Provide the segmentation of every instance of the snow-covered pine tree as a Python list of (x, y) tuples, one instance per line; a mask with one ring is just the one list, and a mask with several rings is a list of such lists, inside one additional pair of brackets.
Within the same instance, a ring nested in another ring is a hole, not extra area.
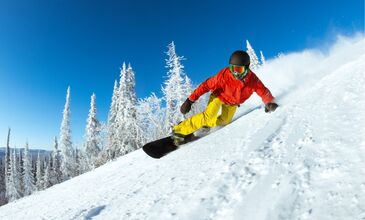
[(120, 81), (118, 91), (117, 111), (115, 123), (116, 123), (116, 130), (115, 135), (117, 140), (116, 143), (117, 143), (115, 148), (110, 149), (111, 158), (123, 155), (135, 150), (140, 147), (139, 129), (137, 123), (136, 104), (137, 100), (135, 90), (135, 75), (133, 70), (131, 66), (126, 67), (125, 62), (121, 68)]
[(98, 167), (104, 164), (108, 161), (108, 152), (107, 150), (109, 141), (108, 140), (108, 127), (106, 123), (101, 121), (100, 124), (100, 132), (101, 150), (97, 159), (95, 163), (95, 166)]
[(137, 112), (137, 98), (135, 90), (135, 74), (133, 69), (130, 63), (126, 71), (125, 82), (125, 91), (124, 94), (126, 95), (120, 98), (125, 98), (124, 103), (125, 103), (124, 110), (122, 107), (121, 110), (125, 112), (124, 114), (124, 124), (125, 135), (123, 139), (122, 154), (123, 155), (133, 151), (141, 147), (142, 143), (140, 135), (141, 135), (141, 131), (138, 125)]
[(23, 190), (24, 196), (26, 196), (32, 194), (33, 191), (35, 191), (35, 181), (33, 172), (32, 167), (32, 160), (31, 156), (29, 152), (29, 145), (27, 141), (26, 143), (23, 154), (23, 170), (22, 175), (24, 191)]
[(163, 123), (162, 124), (164, 114), (164, 110), (161, 105), (162, 105), (162, 99), (157, 97), (153, 92), (149, 97), (139, 100), (138, 105), (138, 123), (140, 128), (141, 126), (144, 139), (141, 141), (144, 143), (161, 138), (165, 135), (163, 131), (164, 130)]
[(20, 197), (23, 197), (23, 181), (21, 176), (22, 172), (21, 174), (22, 167), (21, 169), (20, 149), (18, 150), (18, 154), (17, 152), (17, 148), (14, 148), (14, 167), (15, 171), (13, 173), (15, 181), (15, 187), (17, 188), (18, 192), (20, 195)]
[(168, 45), (168, 52), (167, 50), (168, 59), (166, 59), (166, 67), (168, 68), (167, 79), (164, 83), (162, 90), (164, 96), (164, 100), (166, 104), (165, 120), (164, 127), (164, 131), (165, 135), (169, 133), (172, 126), (183, 120), (184, 118), (180, 111), (180, 107), (187, 98), (187, 94), (186, 81), (186, 76), (184, 71), (184, 67), (181, 63), (184, 57), (177, 56), (174, 41)]
[(62, 160), (61, 161), (61, 169), (63, 176), (63, 180), (67, 180), (75, 176), (75, 155), (74, 150), (72, 144), (71, 136), (70, 117), (71, 112), (70, 111), (70, 88), (69, 86), (67, 90), (66, 101), (63, 112), (63, 117), (60, 130), (60, 147)]
[(43, 189), (46, 189), (52, 186), (51, 177), (51, 158), (50, 156), (48, 162), (45, 160), (43, 164), (44, 164), (43, 167), (45, 168), (43, 180)]
[(250, 68), (253, 70), (255, 70), (259, 68), (260, 67), (260, 63), (258, 58), (254, 50), (248, 40), (246, 40), (247, 53), (249, 54), (250, 58)]
[(15, 150), (13, 150), (10, 156), (10, 160), (9, 164), (10, 168), (8, 176), (10, 177), (6, 186), (6, 196), (9, 202), (11, 202), (20, 198), (21, 198), (21, 195), (18, 188), (19, 182), (18, 184), (19, 179), (17, 179), (18, 175), (16, 172), (17, 172), (16, 161), (16, 155)]
[[(11, 158), (10, 153), (11, 155), (10, 148), (10, 138), (11, 130), (12, 129), (8, 128), (7, 143), (6, 148), (6, 152), (5, 156), (6, 164), (8, 164), (9, 166), (10, 162), (10, 156)], [(7, 167), (10, 169), (10, 166)]]
[(42, 170), (42, 162), (40, 157), (40, 153), (38, 151), (38, 155), (36, 165), (37, 169), (36, 167), (36, 189), (39, 191), (43, 189), (44, 182)]
[(107, 145), (103, 150), (101, 155), (100, 156), (99, 160), (99, 164), (104, 164), (105, 162), (114, 158), (115, 148), (116, 150), (118, 145), (117, 136), (117, 126), (116, 119), (118, 111), (119, 88), (117, 80), (115, 80), (114, 85), (113, 91), (112, 100), (108, 116), (107, 129)]
[(115, 145), (110, 150), (110, 159), (113, 159), (124, 154), (122, 154), (122, 149), (124, 144), (124, 140), (127, 131), (124, 124), (125, 123), (126, 103), (127, 98), (126, 97), (126, 84), (125, 86), (127, 72), (126, 65), (124, 62), (120, 71), (120, 78), (118, 90), (117, 107), (117, 112), (115, 120)]
[(36, 177), (37, 163), (37, 157), (33, 158), (33, 154), (32, 157), (32, 166), (33, 174), (35, 181), (35, 186), (36, 184)]
[(50, 181), (51, 181), (52, 185), (58, 184), (58, 183), (62, 182), (61, 162), (61, 158), (60, 151), (58, 148), (58, 144), (57, 137), (55, 137), (54, 142), (54, 148), (51, 155), (52, 159), (52, 165)]
[(92, 93), (91, 100), (89, 114), (87, 119), (87, 123), (85, 131), (85, 138), (84, 149), (86, 158), (81, 158), (87, 160), (88, 167), (91, 169), (95, 168), (96, 161), (99, 155), (101, 149), (100, 142), (101, 144), (100, 135), (101, 129), (101, 125), (98, 119), (97, 118), (96, 99), (96, 95)]
[(77, 176), (82, 174), (83, 172), (80, 166), (80, 160), (81, 154), (81, 150), (79, 150), (76, 146), (75, 148), (75, 174), (73, 175)]
[(260, 51), (260, 55), (261, 59), (260, 57), (261, 61), (261, 65), (263, 66), (264, 64), (265, 66), (266, 60), (264, 56), (262, 51)]
[(18, 185), (17, 185), (19, 192), (23, 198), (24, 194), (24, 187), (22, 175), (23, 171), (23, 157), (21, 153), (21, 151), (19, 148), (16, 158), (17, 162), (16, 165), (17, 173)]
[(5, 176), (5, 158), (0, 158), (0, 206), (6, 204), (6, 193)]
[(11, 130), (12, 129), (8, 128), (7, 142), (5, 156), (5, 184), (6, 188), (10, 183), (8, 182), (10, 181), (11, 169), (10, 161), (11, 159), (10, 142), (10, 136)]
[[(90, 166), (86, 154), (85, 156), (85, 152), (81, 150), (77, 150), (77, 157), (78, 171), (78, 175), (80, 175), (90, 170)], [(96, 159), (95, 162), (95, 168), (96, 166), (98, 161)]]

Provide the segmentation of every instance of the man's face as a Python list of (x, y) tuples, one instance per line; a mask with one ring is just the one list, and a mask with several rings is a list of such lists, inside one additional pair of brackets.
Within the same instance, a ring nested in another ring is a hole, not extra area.
[(236, 77), (234, 78), (241, 79), (242, 79), (247, 75), (248, 71), (249, 68), (245, 66), (231, 65), (230, 64), (230, 69), (231, 73)]

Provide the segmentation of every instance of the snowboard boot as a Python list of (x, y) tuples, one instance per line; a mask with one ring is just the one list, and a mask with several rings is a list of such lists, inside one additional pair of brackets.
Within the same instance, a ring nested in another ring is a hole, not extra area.
[(210, 133), (211, 128), (207, 126), (203, 126), (203, 127), (199, 129), (199, 130), (195, 132), (195, 134), (197, 137), (201, 137), (205, 136)]
[(203, 126), (201, 129), (203, 132), (207, 134), (208, 133), (209, 133), (211, 128), (207, 126)]
[(179, 146), (186, 143), (190, 142), (196, 139), (196, 138), (193, 133), (188, 135), (185, 135), (173, 132), (171, 136), (172, 139), (174, 143), (174, 145)]

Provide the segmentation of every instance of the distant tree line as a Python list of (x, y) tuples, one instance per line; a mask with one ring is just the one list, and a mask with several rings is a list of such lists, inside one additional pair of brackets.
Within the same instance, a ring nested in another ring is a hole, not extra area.
[[(122, 64), (119, 81), (115, 80), (108, 118), (106, 123), (101, 123), (97, 117), (96, 95), (92, 93), (89, 113), (87, 118), (83, 145), (82, 149), (75, 149), (72, 140), (70, 103), (71, 105), (71, 88), (67, 88), (66, 98), (60, 130), (59, 141), (55, 136), (53, 149), (49, 157), (41, 157), (39, 153), (35, 160), (29, 152), (29, 145), (27, 141), (22, 152), (10, 148), (10, 127), (8, 133), (5, 157), (0, 160), (0, 206), (7, 203), (47, 188), (89, 171), (117, 158), (140, 148), (145, 143), (169, 135), (173, 126), (184, 119), (179, 109), (181, 105), (194, 88), (182, 65), (183, 57), (177, 55), (174, 41), (168, 45), (166, 64), (167, 70), (167, 77), (162, 86), (163, 97), (157, 97), (153, 92), (149, 97), (138, 100), (135, 91), (135, 73), (131, 65)], [(266, 62), (261, 51), (261, 64), (249, 42), (246, 41), (247, 51), (251, 58), (251, 69), (257, 69)], [(201, 99), (194, 105), (190, 115), (196, 114), (204, 109), (207, 99), (207, 97)]]

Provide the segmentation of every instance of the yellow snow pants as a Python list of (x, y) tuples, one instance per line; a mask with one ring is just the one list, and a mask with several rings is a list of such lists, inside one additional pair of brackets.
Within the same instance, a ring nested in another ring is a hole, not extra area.
[[(230, 123), (236, 111), (237, 107), (236, 105), (229, 105), (225, 104), (217, 97), (212, 94), (211, 93), (208, 104), (206, 108), (203, 112), (197, 114), (181, 122), (173, 127), (174, 132), (185, 135), (191, 134), (204, 126), (213, 127), (226, 125)], [(218, 117), (219, 110), (222, 109), (221, 113)]]

